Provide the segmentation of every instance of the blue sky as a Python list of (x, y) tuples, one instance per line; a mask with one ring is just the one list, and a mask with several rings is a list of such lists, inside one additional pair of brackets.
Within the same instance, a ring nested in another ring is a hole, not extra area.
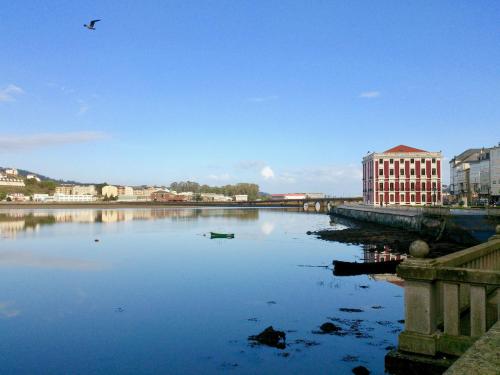
[[(73, 1), (27, 2), (13, 1), (2, 3), (0, 36), (0, 165), (28, 169), (57, 178), (126, 184), (162, 184), (189, 179), (214, 185), (239, 182), (257, 182), (265, 192), (319, 191), (339, 196), (361, 194), (361, 160), (367, 151), (382, 151), (400, 143), (438, 152), (449, 158), (470, 147), (490, 146), (500, 142), (500, 2), (496, 1), (200, 1)], [(95, 31), (86, 30), (82, 25), (92, 18), (102, 18)]]

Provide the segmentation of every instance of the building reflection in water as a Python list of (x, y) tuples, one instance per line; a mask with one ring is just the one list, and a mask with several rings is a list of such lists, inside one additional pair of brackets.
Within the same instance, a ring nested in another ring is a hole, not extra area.
[[(390, 247), (385, 245), (381, 248), (374, 245), (364, 245), (363, 248), (364, 258), (364, 262), (376, 263), (381, 262), (392, 261), (396, 261), (403, 260), (407, 258), (407, 254), (404, 254), (397, 252), (392, 251)], [(368, 275), (369, 278), (375, 281), (386, 281), (401, 287), (404, 287), (404, 280), (400, 278), (395, 274), (390, 273), (388, 274), (376, 274)]]
[(130, 221), (135, 220), (154, 220), (169, 219), (175, 221), (194, 221), (201, 218), (220, 217), (242, 221), (254, 221), (259, 219), (259, 209), (223, 209), (201, 208), (165, 208), (137, 209), (106, 209), (52, 210), (35, 211), (23, 210), (0, 210), (0, 238), (15, 238), (16, 234), (21, 231), (37, 231), (40, 226), (61, 223), (101, 223), (106, 224)]

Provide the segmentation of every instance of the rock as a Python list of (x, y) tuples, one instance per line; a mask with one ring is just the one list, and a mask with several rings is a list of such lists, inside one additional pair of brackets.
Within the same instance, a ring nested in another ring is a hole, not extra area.
[(375, 309), (381, 309), (384, 307), (380, 305), (375, 305), (370, 308)]
[(341, 329), (340, 327), (330, 322), (326, 322), (320, 326), (321, 331), (325, 333), (330, 333), (340, 331)]
[(352, 369), (352, 373), (356, 375), (369, 375), (370, 373), (370, 372), (366, 367), (362, 366), (358, 366)]
[(363, 312), (363, 310), (362, 309), (354, 308), (339, 308), (339, 311), (353, 313)]
[(248, 340), (259, 342), (257, 343), (277, 348), (280, 349), (284, 349), (286, 346), (286, 336), (285, 332), (281, 331), (274, 330), (272, 326), (269, 326), (263, 331), (257, 335), (249, 336)]
[(310, 235), (314, 232), (309, 231), (306, 232), (307, 235)]
[(99, 239), (95, 239), (94, 242), (99, 242)]

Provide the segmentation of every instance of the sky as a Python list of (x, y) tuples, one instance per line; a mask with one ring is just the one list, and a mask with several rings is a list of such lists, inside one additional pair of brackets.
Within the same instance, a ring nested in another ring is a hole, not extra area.
[[(251, 0), (186, 1), (32, 1), (3, 1), (0, 16), (0, 166), (27, 169), (47, 176), (80, 181), (135, 185), (169, 185), (172, 181), (189, 180), (215, 185), (243, 182), (259, 183), (261, 190), (271, 193), (298, 192), (321, 192), (336, 196), (361, 195), (361, 159), (369, 151), (383, 151), (400, 144), (443, 153), (445, 184), (448, 176), (448, 160), (468, 148), (497, 145), (500, 140), (500, 1), (425, 1), (298, 1)], [(101, 19), (91, 31), (82, 26), (91, 19)]]

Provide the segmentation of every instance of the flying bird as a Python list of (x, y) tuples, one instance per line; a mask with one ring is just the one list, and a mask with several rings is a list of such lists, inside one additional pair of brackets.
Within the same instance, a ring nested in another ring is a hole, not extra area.
[(91, 20), (89, 24), (87, 24), (82, 25), (90, 30), (95, 30), (95, 23), (100, 21), (100, 19), (96, 19), (98, 20)]

